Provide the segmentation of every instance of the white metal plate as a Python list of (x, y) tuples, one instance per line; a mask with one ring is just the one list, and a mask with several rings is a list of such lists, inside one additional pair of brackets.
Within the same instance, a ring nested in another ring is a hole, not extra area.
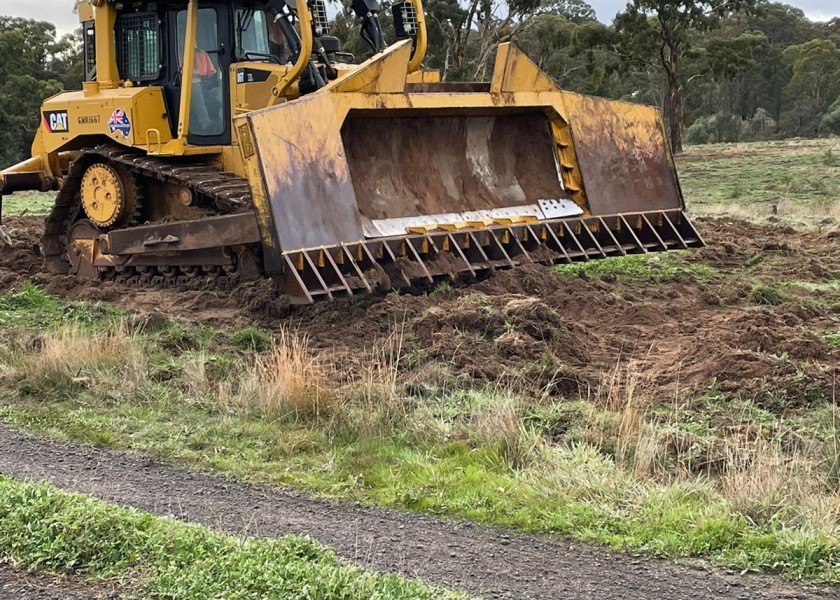
[(460, 223), (470, 221), (481, 221), (497, 219), (523, 217), (532, 217), (542, 220), (581, 215), (584, 211), (572, 201), (564, 199), (541, 199), (537, 204), (497, 208), (459, 213), (447, 213), (432, 215), (372, 220), (362, 217), (363, 230), (366, 238), (386, 237), (404, 235), (409, 227), (422, 227), (448, 223)]
[(584, 212), (579, 206), (572, 201), (567, 199), (540, 199), (538, 203), (546, 219), (553, 219), (579, 215)]

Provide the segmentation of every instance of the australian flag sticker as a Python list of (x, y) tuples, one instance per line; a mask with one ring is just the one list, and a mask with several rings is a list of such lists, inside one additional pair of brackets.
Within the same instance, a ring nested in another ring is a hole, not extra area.
[(131, 124), (129, 118), (123, 109), (115, 109), (111, 115), (108, 121), (109, 130), (111, 134), (115, 134), (119, 132), (123, 137), (128, 138), (131, 131)]

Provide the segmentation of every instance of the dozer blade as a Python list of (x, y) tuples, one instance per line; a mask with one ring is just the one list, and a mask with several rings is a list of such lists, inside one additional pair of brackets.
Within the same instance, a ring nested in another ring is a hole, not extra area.
[(659, 111), (649, 107), (562, 92), (528, 58), (507, 43), (500, 46), (490, 84), (406, 84), (410, 44), (395, 45), (319, 91), (288, 103), (237, 118), (236, 134), (249, 174), (268, 274), (285, 278), (287, 294), (298, 302), (480, 274), (532, 262), (549, 264), (702, 246), (703, 240), (684, 213), (684, 204)]

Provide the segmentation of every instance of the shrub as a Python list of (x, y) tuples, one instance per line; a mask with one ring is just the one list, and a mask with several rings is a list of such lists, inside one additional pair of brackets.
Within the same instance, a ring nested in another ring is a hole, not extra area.
[(694, 123), (687, 129), (687, 141), (691, 144), (706, 144), (712, 142), (712, 132), (707, 117), (703, 117), (694, 121)]

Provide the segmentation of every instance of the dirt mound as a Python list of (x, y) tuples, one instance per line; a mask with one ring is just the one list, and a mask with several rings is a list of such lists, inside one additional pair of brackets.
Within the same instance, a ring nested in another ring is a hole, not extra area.
[[(763, 398), (768, 403), (804, 404), (816, 398), (832, 398), (840, 357), (840, 349), (826, 342), (826, 334), (840, 331), (840, 290), (835, 286), (840, 270), (840, 240), (830, 232), (802, 231), (780, 226), (762, 226), (728, 219), (699, 221), (708, 246), (685, 255), (687, 262), (712, 266), (719, 274), (701, 282), (604, 281), (583, 277), (560, 277), (549, 267), (530, 265), (499, 273), (468, 287), (426, 295), (390, 294), (378, 297), (359, 297), (292, 308), (268, 279), (244, 284), (231, 291), (183, 291), (134, 289), (110, 283), (93, 283), (42, 273), (38, 247), (41, 219), (8, 218), (15, 246), (0, 249), (0, 289), (10, 288), (30, 280), (65, 298), (108, 302), (145, 313), (179, 316), (231, 328), (255, 321), (267, 328), (291, 327), (306, 335), (314, 346), (350, 355), (382, 345), (384, 339), (398, 334), (407, 360), (402, 361), (405, 378), (415, 388), (430, 393), (447, 386), (514, 385), (533, 394), (585, 395), (612, 381), (610, 375), (617, 365), (628, 364), (649, 395), (669, 401), (676, 395), (696, 395), (711, 386), (729, 394)], [(784, 290), (786, 301), (777, 306), (755, 306), (747, 297), (755, 281)], [(791, 282), (806, 282), (811, 288), (790, 287)]]

